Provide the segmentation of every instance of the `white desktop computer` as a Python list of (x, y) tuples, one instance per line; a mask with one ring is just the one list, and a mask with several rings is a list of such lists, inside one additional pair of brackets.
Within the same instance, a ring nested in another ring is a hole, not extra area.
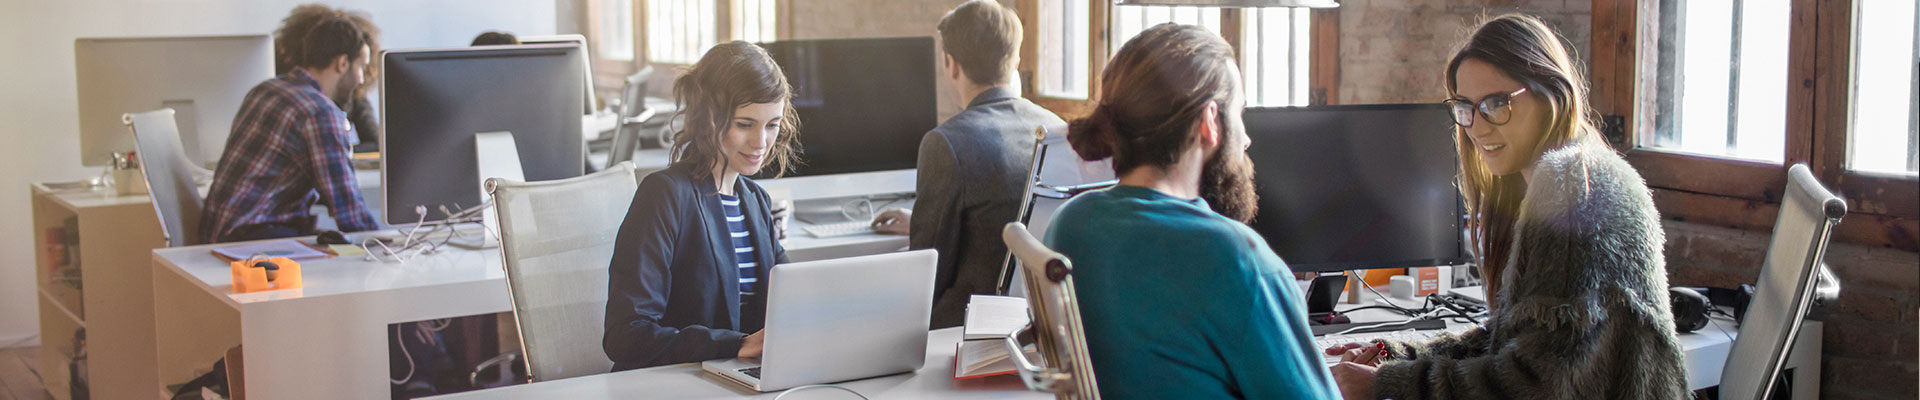
[(134, 151), (134, 139), (122, 122), (122, 115), (172, 107), (176, 112), (183, 148), (193, 163), (209, 166), (219, 159), (229, 133), (231, 123), (247, 92), (253, 87), (273, 76), (273, 47), (270, 35), (253, 35), (124, 38), (81, 38), (74, 41), (82, 165), (103, 166), (110, 164), (112, 154)]

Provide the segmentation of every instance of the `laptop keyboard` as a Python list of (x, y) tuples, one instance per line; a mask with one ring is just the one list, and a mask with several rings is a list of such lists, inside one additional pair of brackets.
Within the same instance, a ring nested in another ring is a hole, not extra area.
[(751, 367), (749, 368), (743, 368), (738, 370), (738, 371), (756, 379), (760, 378), (761, 367)]

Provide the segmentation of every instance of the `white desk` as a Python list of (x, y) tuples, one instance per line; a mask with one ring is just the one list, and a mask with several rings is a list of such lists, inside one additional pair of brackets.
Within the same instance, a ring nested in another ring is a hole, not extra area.
[[(301, 264), (305, 288), (232, 295), (229, 265), (209, 253), (225, 244), (154, 250), (153, 255), (153, 284), (160, 385), (182, 383), (204, 372), (230, 348), (242, 345), (247, 394), (252, 398), (279, 399), (326, 398), (386, 398), (389, 394), (387, 324), (504, 312), (510, 309), (498, 250), (472, 250), (450, 247), (442, 253), (417, 257), (406, 263), (372, 262), (358, 256), (306, 261)], [(802, 233), (785, 240), (790, 258), (795, 261), (897, 251), (906, 247), (906, 237), (870, 234), (817, 240)]]
[[(1731, 349), (1732, 340), (1738, 337), (1737, 326), (1733, 321), (1714, 318), (1707, 327), (1695, 332), (1676, 335), (1686, 357), (1688, 388), (1697, 390), (1718, 386), (1724, 365)], [(1822, 350), (1823, 323), (1809, 320), (1804, 323), (1787, 361), (1788, 374), (1793, 375), (1794, 389), (1790, 399), (1818, 399), (1820, 378), (1819, 358)], [(1376, 322), (1401, 320), (1405, 317), (1383, 309), (1371, 309), (1347, 313), (1352, 322)], [(1335, 308), (1342, 311), (1380, 303), (1380, 299), (1368, 292), (1361, 304), (1340, 304)], [(1486, 298), (1481, 286), (1455, 289), (1475, 298)], [(1415, 300), (1393, 299), (1393, 304), (1408, 308), (1417, 308), (1422, 302)], [(1449, 327), (1455, 327), (1462, 323), (1449, 321)]]
[(208, 253), (219, 244), (158, 250), (153, 254), (156, 325), (161, 384), (179, 384), (203, 372), (228, 349), (242, 344), (247, 397), (262, 399), (385, 398), (389, 396), (387, 324), (503, 312), (510, 310), (498, 251), (454, 249), (400, 263), (367, 262), (361, 257), (343, 257), (302, 262), (304, 288), (232, 295), (228, 264)]
[[(698, 399), (773, 398), (780, 392), (756, 393), (704, 372), (698, 363), (688, 363), (453, 394), (430, 398), (440, 400), (536, 399)], [(1016, 376), (1007, 375), (961, 380), (953, 379), (953, 359), (961, 328), (948, 328), (930, 332), (925, 363), (917, 372), (839, 383), (872, 399), (1052, 399), (1050, 394), (1027, 390)], [(850, 394), (832, 389), (808, 389), (785, 397), (789, 399), (852, 399)]]

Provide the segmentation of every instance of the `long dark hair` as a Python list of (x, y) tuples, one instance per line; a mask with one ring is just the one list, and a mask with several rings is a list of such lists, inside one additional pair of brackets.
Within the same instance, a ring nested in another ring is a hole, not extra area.
[[(673, 92), (680, 111), (675, 116), (682, 119), (681, 129), (673, 133), (672, 163), (692, 165), (696, 178), (710, 178), (714, 168), (727, 161), (721, 155), (720, 142), (736, 109), (749, 104), (784, 102), (790, 99), (792, 90), (781, 69), (761, 47), (744, 41), (734, 41), (714, 46), (691, 68), (674, 81)], [(783, 175), (796, 162), (794, 149), (800, 121), (789, 101), (784, 107), (782, 121), (774, 144), (768, 151), (767, 162), (775, 177)]]
[[(1587, 81), (1558, 34), (1537, 18), (1522, 14), (1506, 14), (1484, 21), (1449, 61), (1445, 77), (1447, 96), (1457, 97), (1457, 70), (1466, 59), (1474, 59), (1487, 63), (1518, 82), (1549, 105), (1550, 121), (1536, 149), (1520, 149), (1533, 156), (1580, 141), (1598, 141), (1593, 123), (1597, 118), (1587, 99)], [(1527, 187), (1521, 174), (1494, 175), (1480, 157), (1466, 131), (1456, 126), (1455, 142), (1460, 164), (1459, 184), (1468, 214), (1474, 216), (1469, 229), (1490, 300), (1495, 298), (1507, 265), (1520, 209)]]
[(1122, 175), (1140, 166), (1168, 166), (1174, 162), (1177, 155), (1193, 138), (1189, 131), (1192, 123), (1200, 118), (1209, 102), (1217, 102), (1220, 121), (1224, 124), (1239, 84), (1233, 49), (1219, 36), (1196, 26), (1165, 23), (1150, 28), (1124, 44), (1103, 72), (1100, 83), (1100, 99), (1090, 116), (1071, 122), (1067, 137), (1075, 151), (1085, 160), (1098, 160), (1112, 157), (1114, 174)]

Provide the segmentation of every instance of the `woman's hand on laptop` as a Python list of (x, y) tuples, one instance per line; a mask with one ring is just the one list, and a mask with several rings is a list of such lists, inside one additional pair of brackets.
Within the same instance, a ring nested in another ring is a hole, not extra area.
[(871, 224), (873, 228), (877, 233), (899, 235), (906, 235), (910, 234), (910, 225), (911, 211), (903, 208), (891, 208), (883, 212), (876, 217)]
[(764, 329), (746, 336), (743, 340), (742, 345), (737, 355), (738, 358), (748, 359), (761, 357), (763, 347), (763, 335)]

